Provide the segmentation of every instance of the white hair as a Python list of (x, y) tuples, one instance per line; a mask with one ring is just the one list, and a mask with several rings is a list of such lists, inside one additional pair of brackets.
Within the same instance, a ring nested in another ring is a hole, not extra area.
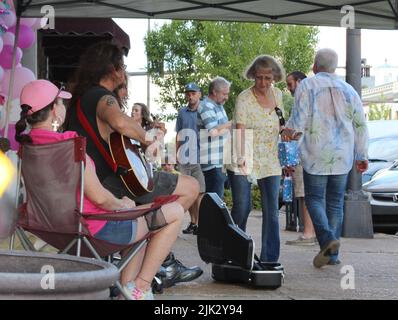
[(323, 48), (325, 49), (320, 49), (316, 54), (315, 58), (314, 63), (318, 71), (322, 71), (330, 73), (334, 73), (337, 67), (338, 60), (338, 56), (336, 52), (334, 50), (327, 48)]
[(213, 94), (214, 91), (218, 92), (219, 91), (226, 87), (228, 88), (231, 86), (231, 82), (230, 82), (224, 78), (219, 76), (218, 76), (212, 80), (209, 86), (209, 94)]

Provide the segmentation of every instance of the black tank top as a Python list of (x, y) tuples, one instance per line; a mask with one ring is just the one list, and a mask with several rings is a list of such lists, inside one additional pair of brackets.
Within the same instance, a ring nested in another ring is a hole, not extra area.
[[(83, 128), (78, 120), (77, 115), (76, 106), (71, 106), (68, 126), (67, 130), (76, 131), (81, 136), (86, 137), (87, 145), (86, 153), (94, 160), (96, 168), (96, 172), (101, 183), (109, 176), (114, 175), (114, 174), (110, 167), (106, 162), (101, 154), (88, 134)], [(81, 98), (81, 109), (86, 117), (99, 140), (104, 146), (106, 151), (110, 154), (109, 147), (107, 141), (103, 140), (99, 132), (96, 117), (97, 104), (102, 97), (106, 95), (115, 95), (110, 91), (100, 86), (96, 86), (88, 90)]]

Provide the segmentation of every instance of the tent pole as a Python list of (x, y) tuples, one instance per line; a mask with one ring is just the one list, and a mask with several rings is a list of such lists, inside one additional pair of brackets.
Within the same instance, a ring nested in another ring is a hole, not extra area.
[(18, 45), (19, 34), (20, 28), (20, 22), (22, 11), (22, 7), (20, 1), (21, 0), (17, 0), (19, 1), (16, 1), (16, 15), (17, 19), (16, 24), (15, 39), (13, 49), (12, 64), (10, 76), (10, 80), (8, 90), (7, 102), (6, 107), (6, 117), (4, 133), (4, 138), (8, 138), (9, 119), (12, 106), (12, 100), (14, 85), (15, 70), (16, 60), (16, 53)]
[[(348, 176), (347, 186), (344, 205), (344, 218), (342, 232), (342, 236), (346, 237), (361, 238), (373, 238), (373, 228), (370, 203), (367, 195), (362, 190), (362, 175), (357, 171), (354, 163), (352, 168)], [(351, 84), (361, 97), (361, 29), (349, 29), (348, 27), (346, 34), (346, 43), (347, 47), (346, 60), (346, 79), (347, 83)]]

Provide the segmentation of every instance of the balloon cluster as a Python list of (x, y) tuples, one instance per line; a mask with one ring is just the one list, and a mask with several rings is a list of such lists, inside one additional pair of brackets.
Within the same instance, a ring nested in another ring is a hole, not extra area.
[[(3, 136), (1, 131), (5, 124), (5, 106), (7, 102), (9, 87), (12, 69), (13, 49), (15, 40), (16, 24), (17, 19), (13, 5), (13, 1), (9, 0), (0, 0), (0, 136)], [(21, 65), (21, 61), (23, 54), (23, 49), (28, 49), (36, 42), (36, 30), (41, 28), (45, 25), (46, 21), (40, 18), (21, 18), (17, 46), (15, 65), (15, 70), (13, 90), (10, 96), (13, 111), (12, 109), (9, 119), (9, 124), (15, 124), (19, 117), (19, 98), (22, 88), (29, 82), (35, 80), (35, 75), (30, 69)], [(14, 129), (10, 128), (11, 132)]]

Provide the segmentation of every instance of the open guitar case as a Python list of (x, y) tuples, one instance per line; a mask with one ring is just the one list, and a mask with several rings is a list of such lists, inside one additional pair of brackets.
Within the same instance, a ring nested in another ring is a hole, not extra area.
[(271, 263), (261, 262), (254, 253), (255, 245), (253, 239), (240, 229), (234, 222), (224, 202), (220, 199), (216, 193), (206, 193), (203, 198), (200, 205), (197, 241), (199, 253), (201, 258), (204, 262), (212, 264), (212, 278), (217, 281), (232, 283), (240, 283), (262, 288), (275, 289), (282, 285), (284, 277), (284, 271), (283, 266), (279, 263)]

